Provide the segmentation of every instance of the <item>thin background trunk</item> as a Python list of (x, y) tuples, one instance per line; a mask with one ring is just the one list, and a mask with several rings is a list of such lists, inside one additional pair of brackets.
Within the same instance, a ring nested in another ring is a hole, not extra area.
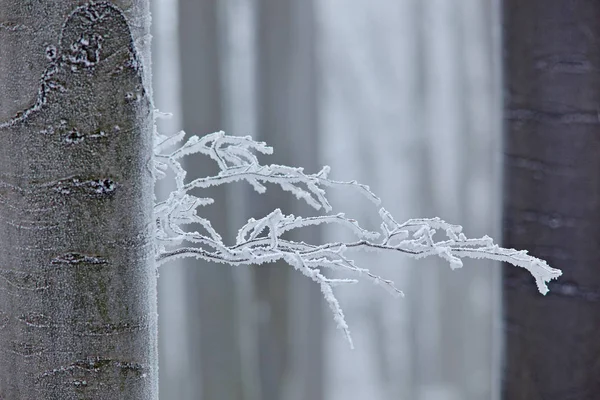
[[(295, 5), (290, 2), (255, 2), (250, 0), (200, 1), (179, 0), (180, 63), (182, 84), (183, 129), (190, 134), (203, 134), (223, 129), (229, 134), (252, 135), (274, 146), (277, 154), (264, 161), (298, 165), (317, 170), (315, 74), (312, 28), (312, 7), (307, 3)], [(190, 313), (174, 337), (176, 344), (164, 340), (165, 346), (188, 353), (178, 389), (182, 399), (287, 399), (320, 398), (322, 361), (320, 344), (322, 297), (317, 286), (292, 272), (288, 265), (237, 268), (194, 261), (186, 262), (186, 306)], [(257, 195), (241, 184), (205, 193), (216, 197), (216, 203), (204, 210), (227, 241), (231, 241), (234, 233), (250, 216), (261, 217), (280, 206), (289, 212), (302, 213), (311, 211), (296, 206), (297, 200), (273, 187), (267, 195)], [(210, 160), (197, 159), (186, 163), (190, 178), (216, 173), (215, 164)], [(164, 309), (161, 314), (166, 315), (176, 310)], [(319, 240), (314, 231), (309, 240)]]
[(115, 2), (124, 12), (105, 1), (76, 8), (80, 1), (28, 2), (5, 0), (0, 1), (0, 200), (0, 399), (156, 399), (158, 395), (157, 354), (156, 272), (153, 267), (152, 180), (149, 164), (152, 148), (152, 109), (149, 77), (148, 6), (146, 1)]
[[(219, 2), (218, 11), (221, 37), (219, 39), (221, 54), (224, 123), (222, 127), (228, 135), (250, 135), (256, 138), (256, 84), (255, 74), (256, 52), (256, 8), (253, 0), (225, 0)], [(237, 335), (239, 346), (241, 374), (243, 389), (243, 400), (262, 400), (260, 381), (258, 334), (259, 317), (254, 282), (254, 268), (241, 267), (235, 269), (233, 276), (235, 289), (234, 293), (237, 309)], [(228, 212), (228, 232), (235, 233), (248, 220), (248, 210), (251, 206), (246, 198), (248, 187), (243, 183), (226, 186), (226, 205)]]
[[(188, 332), (185, 328), (190, 310), (185, 297), (185, 284), (186, 280), (184, 263), (175, 259), (159, 270), (160, 276), (158, 280), (159, 342), (159, 378), (160, 399), (182, 399), (195, 398), (190, 384), (196, 381), (188, 376), (191, 369), (188, 342)], [(154, 104), (160, 111), (172, 113), (171, 118), (156, 120), (158, 131), (165, 134), (173, 134), (181, 129), (181, 96), (179, 39), (178, 12), (179, 5), (177, 0), (151, 0), (153, 42), (152, 43)], [(173, 177), (170, 173), (165, 179), (160, 180), (155, 188), (155, 192), (159, 201), (166, 199), (175, 186)]]
[[(307, 171), (318, 171), (318, 141), (314, 17), (313, 1), (277, 0), (256, 0), (256, 49), (257, 139), (265, 141), (274, 147), (274, 154), (266, 162), (305, 167)], [(260, 379), (263, 400), (294, 399), (311, 399), (318, 400), (322, 398), (322, 310), (323, 300), (318, 285), (302, 276), (285, 263), (255, 267), (255, 291), (259, 310), (258, 343), (260, 358)], [(259, 218), (279, 207), (283, 212), (310, 216), (314, 211), (288, 193), (274, 187), (268, 195), (248, 197), (250, 216)], [(319, 243), (321, 233), (316, 229), (304, 235), (294, 234), (293, 239)]]
[[(184, 344), (191, 361), (187, 376), (190, 399), (244, 399), (239, 347), (236, 298), (233, 267), (196, 260), (185, 260), (186, 286), (186, 299), (189, 312), (185, 326), (188, 337)], [(221, 130), (224, 123), (222, 61), (222, 50), (219, 46), (221, 32), (218, 0), (179, 0), (179, 27), (182, 110), (182, 126), (189, 135), (202, 135)], [(208, 216), (215, 228), (226, 240), (233, 236), (226, 231), (229, 226), (226, 205), (226, 191), (225, 186), (203, 190), (202, 194), (214, 198), (216, 203), (198, 211), (200, 215)], [(185, 164), (189, 179), (216, 174), (218, 169), (215, 163), (207, 157), (190, 157)]]
[(506, 108), (507, 127), (505, 141), (504, 246), (529, 249), (532, 255), (545, 259), (551, 266), (564, 270), (560, 280), (550, 285), (550, 295), (540, 296), (526, 271), (508, 267), (504, 268), (504, 291), (506, 350), (503, 398), (512, 400), (563, 399), (597, 399), (600, 392), (600, 246), (600, 46), (600, 3), (593, 1), (534, 0), (530, 1), (504, 0)]

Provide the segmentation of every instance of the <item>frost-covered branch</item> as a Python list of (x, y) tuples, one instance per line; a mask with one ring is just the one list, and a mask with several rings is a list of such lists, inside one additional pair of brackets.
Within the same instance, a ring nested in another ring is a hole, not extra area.
[[(379, 233), (365, 230), (354, 220), (342, 214), (327, 214), (315, 217), (299, 217), (283, 214), (279, 208), (259, 220), (251, 219), (238, 231), (235, 245), (226, 245), (207, 219), (197, 215), (197, 208), (214, 203), (213, 198), (197, 197), (189, 192), (237, 181), (246, 181), (259, 193), (265, 193), (267, 183), (275, 184), (317, 209), (323, 209), (329, 213), (332, 208), (326, 197), (325, 187), (346, 186), (357, 189), (378, 205), (380, 200), (369, 188), (354, 181), (344, 182), (328, 179), (329, 166), (314, 174), (307, 174), (300, 168), (277, 165), (261, 165), (255, 153), (272, 154), (272, 148), (249, 137), (227, 136), (222, 131), (201, 137), (193, 136), (174, 150), (166, 151), (183, 140), (185, 132), (169, 137), (156, 134), (154, 169), (156, 179), (164, 178), (166, 170), (170, 168), (176, 175), (176, 188), (166, 200), (155, 205), (156, 228), (156, 257), (159, 265), (176, 258), (191, 257), (234, 265), (261, 264), (267, 262), (284, 261), (319, 285), (339, 327), (352, 346), (350, 334), (343, 312), (333, 292), (335, 286), (356, 283), (359, 276), (382, 286), (395, 295), (404, 295), (392, 282), (373, 274), (367, 269), (358, 267), (348, 255), (352, 250), (395, 251), (414, 258), (437, 256), (449, 262), (452, 269), (462, 267), (462, 258), (483, 258), (503, 261), (526, 269), (534, 276), (539, 292), (547, 294), (547, 282), (560, 276), (561, 271), (548, 266), (546, 262), (531, 256), (527, 252), (499, 247), (488, 236), (470, 240), (463, 234), (461, 226), (449, 224), (438, 218), (424, 219), (412, 219), (400, 224), (383, 207), (378, 211), (382, 220)], [(291, 230), (323, 224), (337, 224), (353, 233), (357, 240), (348, 243), (338, 242), (322, 244), (314, 244), (283, 239), (282, 235)], [(216, 175), (185, 182), (186, 172), (179, 161), (184, 157), (197, 153), (214, 159), (221, 171)], [(326, 270), (336, 270), (351, 274), (352, 278), (330, 278), (322, 273)], [(183, 231), (182, 225), (197, 224), (202, 231)], [(435, 238), (437, 232), (446, 234), (442, 241)], [(194, 246), (181, 246), (185, 242)]]

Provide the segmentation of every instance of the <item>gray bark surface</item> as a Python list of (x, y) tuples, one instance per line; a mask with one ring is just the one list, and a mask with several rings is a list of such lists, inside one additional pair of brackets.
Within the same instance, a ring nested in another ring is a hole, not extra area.
[(149, 48), (142, 46), (140, 54), (136, 50), (145, 37), (148, 10), (146, 1), (118, 1), (124, 12), (110, 2), (84, 3), (75, 1), (43, 2), (0, 0), (0, 372), (0, 399), (156, 399), (158, 393), (156, 330), (156, 272), (153, 267), (152, 180), (150, 165), (152, 150), (152, 101), (142, 60), (149, 60)]
[(505, 147), (504, 247), (528, 248), (532, 255), (545, 259), (553, 267), (562, 269), (563, 277), (549, 285), (550, 293), (545, 297), (538, 294), (529, 276), (516, 268), (504, 267), (505, 368), (502, 391), (503, 398), (512, 400), (563, 399), (589, 400), (598, 398), (600, 391), (600, 247), (600, 123), (599, 114), (600, 94), (600, 54), (598, 43), (600, 36), (600, 3), (591, 1), (536, 0), (532, 1), (504, 0), (506, 119)]

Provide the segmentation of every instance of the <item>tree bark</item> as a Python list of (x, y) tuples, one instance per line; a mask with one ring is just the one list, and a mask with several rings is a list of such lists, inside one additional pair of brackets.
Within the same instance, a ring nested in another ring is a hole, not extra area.
[(79, 1), (43, 2), (0, 0), (0, 167), (0, 399), (157, 399), (157, 353), (156, 272), (154, 266), (151, 157), (152, 151), (152, 105), (148, 70), (142, 68), (150, 57), (146, 40), (148, 29), (148, 4), (145, 0), (83, 3)]
[(504, 292), (506, 351), (503, 398), (512, 400), (561, 399), (596, 399), (600, 390), (600, 269), (600, 131), (599, 109), (600, 99), (600, 24), (600, 3), (586, 0), (536, 0), (532, 1), (504, 0), (505, 67), (506, 71), (506, 114), (507, 124), (505, 150), (504, 247), (528, 248), (533, 255), (547, 260), (551, 266), (564, 270), (560, 280), (549, 285), (551, 293), (545, 298), (538, 294), (527, 273), (513, 267), (504, 267)]

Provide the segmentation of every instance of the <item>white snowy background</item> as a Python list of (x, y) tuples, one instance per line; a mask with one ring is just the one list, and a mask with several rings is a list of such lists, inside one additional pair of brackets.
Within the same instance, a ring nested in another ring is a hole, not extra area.
[[(332, 167), (331, 178), (367, 183), (399, 222), (412, 217), (437, 217), (463, 226), (468, 238), (489, 235), (499, 239), (501, 130), (499, 14), (497, 0), (153, 0), (153, 64), (155, 105), (175, 117), (160, 122), (159, 128), (167, 134), (182, 129), (197, 136), (223, 129), (229, 134), (250, 135), (273, 146), (276, 154), (264, 160), (300, 166), (315, 174), (324, 163)], [(161, 267), (159, 285), (161, 399), (326, 400), (474, 400), (499, 398), (500, 338), (499, 265), (486, 261), (466, 261), (464, 268), (453, 272), (439, 257), (415, 261), (395, 255), (369, 253), (356, 256), (357, 264), (393, 280), (407, 296), (398, 300), (368, 282), (336, 290), (357, 348), (352, 351), (336, 327), (317, 286), (288, 266), (232, 267), (187, 261)], [(214, 195), (218, 203), (206, 211), (228, 239), (251, 216), (259, 218), (277, 206), (286, 212), (311, 213), (288, 194), (275, 188), (267, 195), (257, 196), (240, 183)], [(377, 231), (380, 220), (375, 207), (354, 191), (335, 189), (329, 193), (333, 208)], [(310, 231), (308, 239), (333, 240), (345, 238), (336, 226), (320, 231)], [(206, 164), (188, 165), (187, 169), (203, 169)], [(167, 183), (159, 191), (171, 190)]]

